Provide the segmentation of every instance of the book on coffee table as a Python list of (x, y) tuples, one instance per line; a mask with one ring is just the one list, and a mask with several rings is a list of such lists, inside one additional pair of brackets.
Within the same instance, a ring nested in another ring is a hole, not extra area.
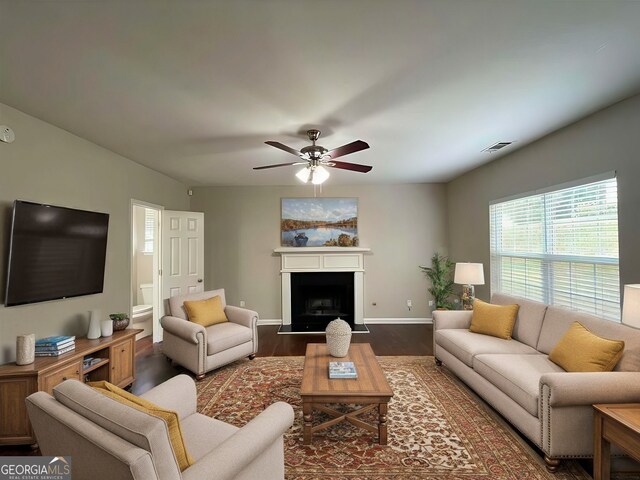
[(329, 362), (329, 378), (334, 379), (357, 379), (357, 373), (354, 362)]

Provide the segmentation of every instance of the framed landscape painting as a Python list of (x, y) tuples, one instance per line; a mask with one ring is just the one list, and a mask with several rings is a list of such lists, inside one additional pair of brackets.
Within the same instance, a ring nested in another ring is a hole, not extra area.
[(281, 245), (293, 247), (309, 247), (328, 246), (349, 247), (358, 246), (357, 226), (358, 208), (357, 198), (281, 198)]

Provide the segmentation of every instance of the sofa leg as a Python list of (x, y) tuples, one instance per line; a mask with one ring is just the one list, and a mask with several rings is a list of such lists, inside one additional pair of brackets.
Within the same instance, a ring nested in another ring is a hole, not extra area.
[(201, 373), (203, 374), (198, 374), (196, 375), (196, 379), (197, 381), (201, 381), (205, 377), (205, 373)]
[(249, 355), (248, 358), (250, 360), (254, 360), (256, 356), (255, 353), (253, 353)]
[(551, 473), (555, 473), (557, 471), (561, 464), (561, 459), (551, 458), (546, 455), (545, 454), (544, 458), (546, 465), (547, 470)]
[(435, 360), (436, 367), (437, 366), (442, 366), (442, 361), (436, 357)]

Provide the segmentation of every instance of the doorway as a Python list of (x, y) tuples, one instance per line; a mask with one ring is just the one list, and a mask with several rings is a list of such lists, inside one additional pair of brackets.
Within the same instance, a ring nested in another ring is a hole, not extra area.
[(138, 200), (131, 200), (131, 300), (130, 305), (132, 321), (129, 328), (144, 329), (135, 337), (138, 339), (152, 335), (154, 344), (162, 340), (162, 330), (159, 324), (161, 315), (160, 300), (160, 261), (161, 257), (160, 226), (163, 207)]

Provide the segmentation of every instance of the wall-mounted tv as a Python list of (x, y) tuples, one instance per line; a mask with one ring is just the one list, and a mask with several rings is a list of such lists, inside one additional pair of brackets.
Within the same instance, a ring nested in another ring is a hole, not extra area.
[(6, 287), (5, 306), (12, 306), (99, 293), (103, 291), (109, 215), (108, 214), (15, 200), (13, 207)]

